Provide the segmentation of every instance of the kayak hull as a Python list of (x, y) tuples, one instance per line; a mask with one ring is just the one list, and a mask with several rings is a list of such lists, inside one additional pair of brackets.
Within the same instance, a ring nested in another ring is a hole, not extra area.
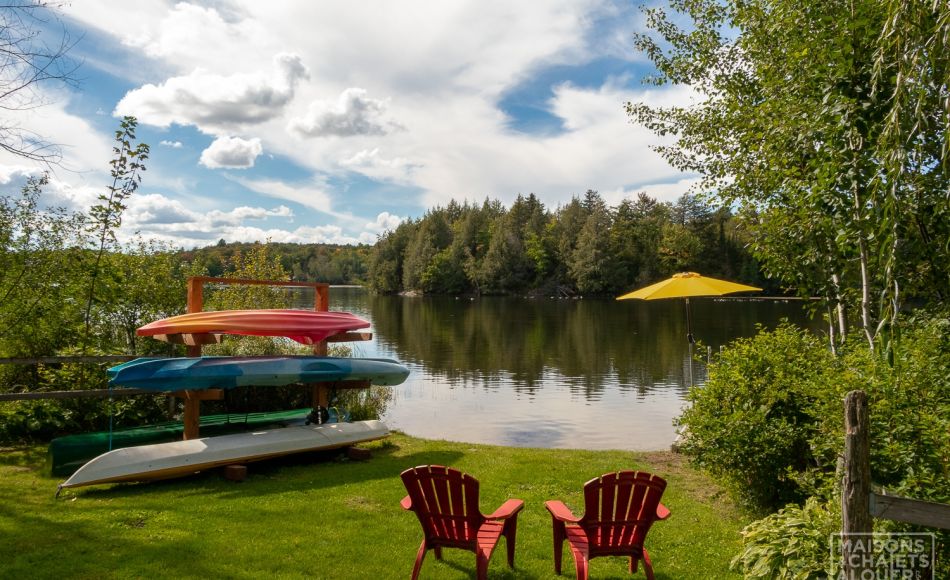
[(187, 335), (220, 334), (287, 337), (303, 344), (311, 345), (337, 334), (369, 327), (371, 323), (348, 312), (335, 312), (281, 309), (205, 311), (185, 314), (156, 321), (139, 328), (136, 332), (140, 336), (150, 336), (157, 339), (168, 341), (170, 336)]
[[(49, 444), (47, 462), (52, 476), (68, 477), (90, 460), (111, 450), (122, 448), (177, 441), (181, 441), (184, 429), (182, 421), (171, 421), (152, 425), (119, 429), (111, 433), (107, 431), (71, 435), (55, 438)], [(200, 431), (206, 437), (282, 427), (305, 422), (312, 409), (306, 408), (287, 411), (281, 411), (208, 415), (200, 418)]]
[(251, 462), (298, 453), (347, 447), (362, 442), (384, 438), (389, 435), (388, 427), (380, 421), (371, 420), (348, 423), (339, 423), (316, 425), (297, 425), (276, 429), (119, 449), (108, 452), (90, 460), (58, 487), (69, 488), (108, 483), (143, 481), (180, 477), (216, 467)]
[(110, 368), (108, 372), (111, 386), (146, 389), (158, 392), (167, 392), (216, 388), (227, 389), (244, 386), (281, 386), (298, 383), (315, 383), (356, 381), (385, 386), (399, 385), (408, 377), (409, 369), (391, 359), (302, 356), (259, 356), (255, 357), (191, 357), (158, 359), (148, 358), (138, 359)]

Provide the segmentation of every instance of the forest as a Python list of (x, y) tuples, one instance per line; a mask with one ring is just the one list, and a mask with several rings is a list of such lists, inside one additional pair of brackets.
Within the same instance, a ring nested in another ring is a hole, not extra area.
[[(348, 245), (313, 243), (308, 244), (265, 242), (271, 252), (278, 257), (283, 268), (293, 280), (322, 282), (332, 284), (362, 284), (366, 281), (369, 258), (372, 246), (366, 245)], [(226, 273), (237, 256), (246, 254), (262, 244), (260, 242), (248, 243), (234, 242), (228, 243), (220, 239), (216, 245), (175, 252), (178, 259), (186, 263), (200, 263), (208, 276), (219, 277)]]
[(482, 204), (450, 202), (447, 206), (430, 209), (422, 218), (406, 221), (380, 238), (370, 254), (368, 285), (379, 293), (405, 292), (458, 295), (510, 294), (546, 296), (611, 295), (653, 282), (680, 271), (697, 271), (706, 275), (737, 279), (776, 291), (778, 286), (764, 277), (748, 248), (748, 236), (727, 207), (715, 206), (698, 196), (684, 193), (675, 203), (660, 202), (643, 194), (610, 208), (596, 191), (590, 190), (553, 210), (546, 208), (535, 194), (519, 195), (509, 209), (498, 201), (486, 199)]

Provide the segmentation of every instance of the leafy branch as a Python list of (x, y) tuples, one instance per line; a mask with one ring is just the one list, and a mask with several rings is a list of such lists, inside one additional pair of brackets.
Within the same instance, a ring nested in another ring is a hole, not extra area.
[(115, 133), (114, 158), (110, 163), (112, 168), (110, 173), (113, 180), (106, 193), (98, 196), (99, 203), (90, 209), (90, 220), (89, 233), (94, 234), (97, 240), (96, 255), (91, 269), (84, 318), (83, 349), (87, 348), (90, 336), (92, 307), (95, 300), (95, 293), (103, 256), (108, 248), (117, 244), (116, 233), (122, 222), (122, 215), (126, 207), (125, 202), (137, 189), (141, 181), (141, 174), (146, 168), (144, 162), (148, 159), (149, 146), (143, 142), (133, 146), (137, 121), (134, 117), (127, 116), (121, 121), (120, 128)]

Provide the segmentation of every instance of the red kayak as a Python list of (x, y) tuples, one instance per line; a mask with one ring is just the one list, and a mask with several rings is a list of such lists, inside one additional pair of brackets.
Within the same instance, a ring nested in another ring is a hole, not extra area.
[(243, 310), (209, 311), (185, 314), (156, 321), (137, 329), (138, 336), (151, 336), (160, 340), (168, 340), (168, 335), (197, 334), (221, 334), (287, 337), (300, 343), (310, 345), (337, 334), (369, 327), (371, 323), (348, 312), (334, 312), (280, 309)]

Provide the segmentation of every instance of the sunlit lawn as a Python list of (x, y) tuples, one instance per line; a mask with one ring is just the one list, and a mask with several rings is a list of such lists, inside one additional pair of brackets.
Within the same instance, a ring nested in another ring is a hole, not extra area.
[[(295, 577), (376, 579), (408, 577), (422, 534), (415, 516), (400, 509), (399, 501), (405, 494), (398, 474), (407, 467), (423, 464), (447, 464), (472, 474), (482, 482), (482, 511), (489, 512), (510, 496), (524, 499), (526, 507), (519, 517), (515, 571), (506, 568), (503, 545), (492, 558), (490, 578), (553, 578), (550, 518), (542, 502), (559, 497), (580, 514), (582, 483), (599, 474), (617, 469), (645, 469), (666, 477), (669, 483), (664, 499), (673, 516), (653, 527), (647, 541), (658, 579), (734, 578), (727, 565), (737, 549), (742, 517), (705, 477), (684, 466), (680, 457), (665, 453), (600, 452), (509, 448), (423, 440), (396, 434), (387, 440), (365, 445), (373, 449), (373, 458), (363, 462), (345, 461), (336, 456), (315, 455), (251, 464), (248, 479), (241, 483), (226, 482), (217, 471), (171, 481), (65, 490), (58, 500), (53, 498), (59, 479), (45, 475), (45, 446), (0, 449), (0, 578), (254, 578)], [(460, 550), (447, 550), (441, 563), (430, 552), (423, 567), (422, 578), (474, 578), (474, 555)], [(629, 578), (624, 558), (599, 558), (592, 562), (591, 578)], [(573, 578), (573, 563), (565, 548), (565, 577)], [(644, 578), (642, 567), (633, 578)]]

